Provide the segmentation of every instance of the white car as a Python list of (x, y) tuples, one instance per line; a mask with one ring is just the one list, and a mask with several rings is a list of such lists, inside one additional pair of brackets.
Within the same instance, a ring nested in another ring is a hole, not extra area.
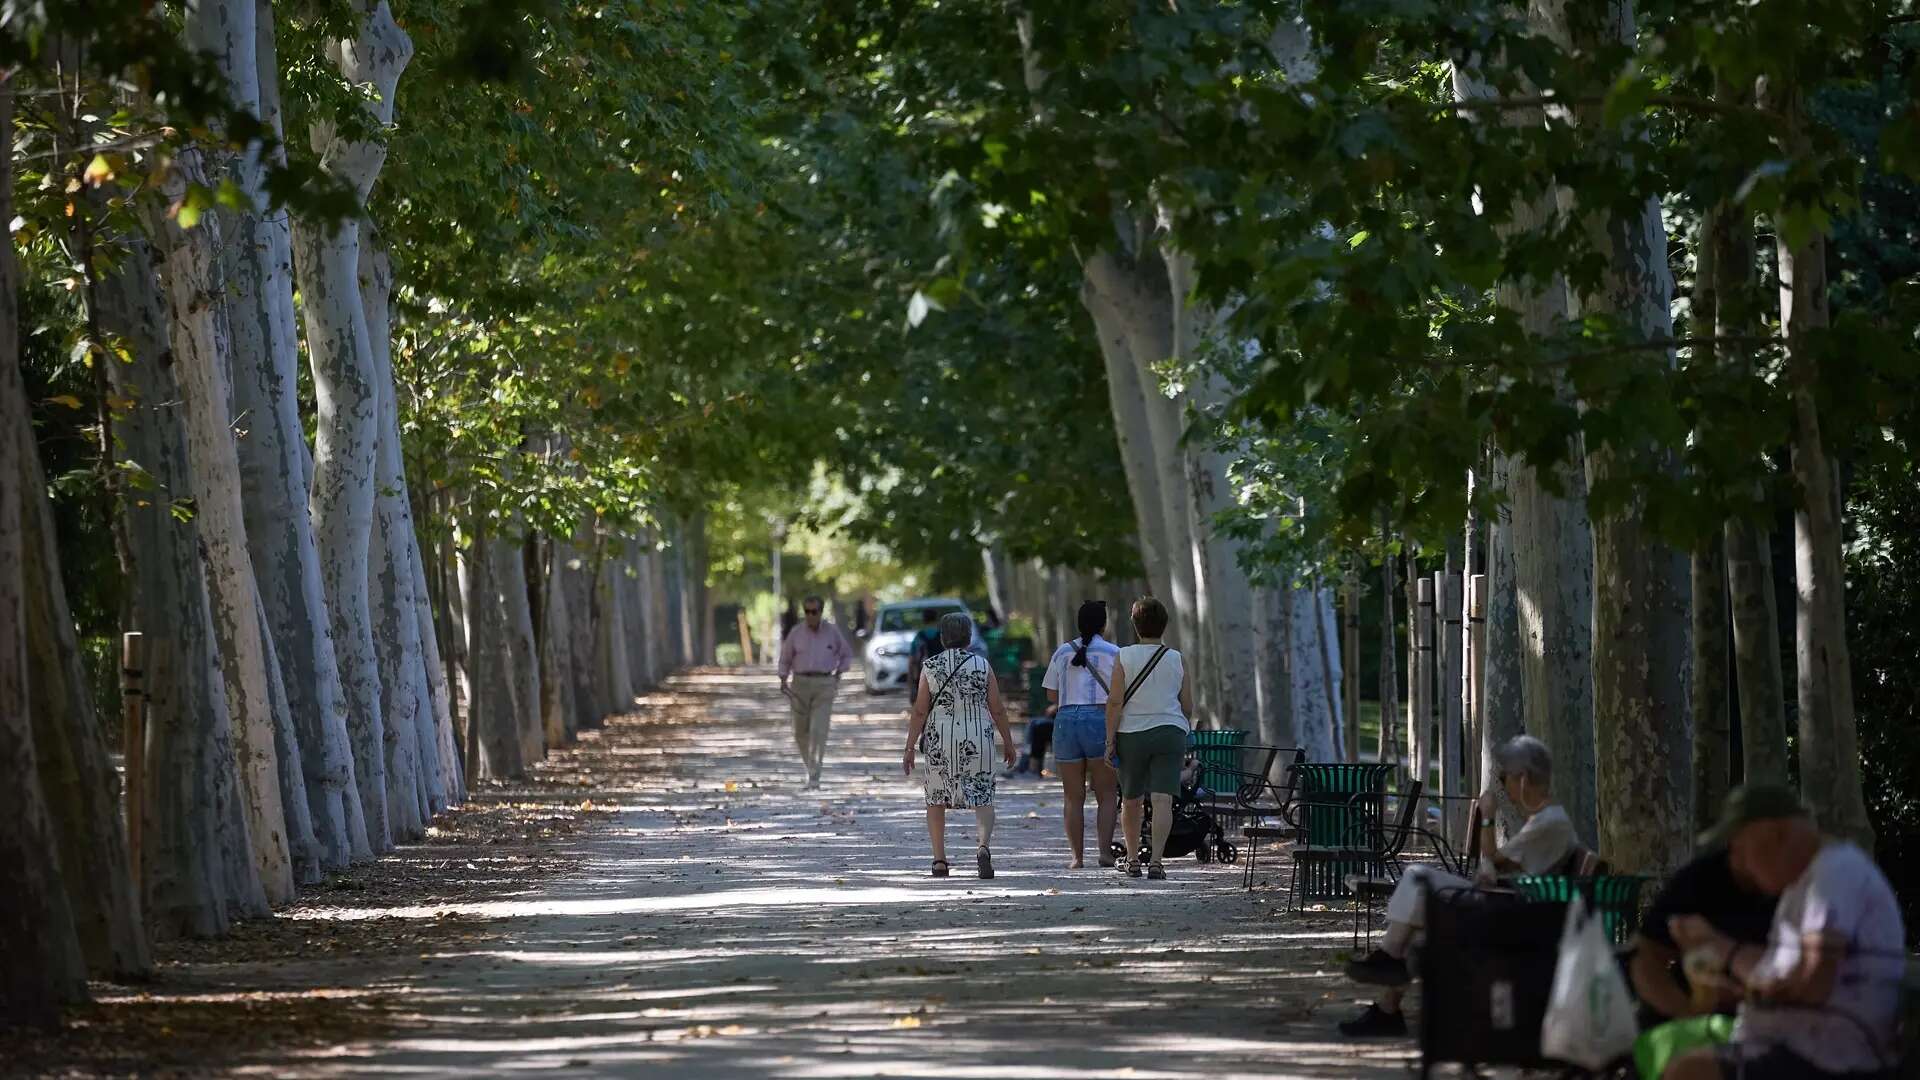
[[(865, 647), (865, 686), (869, 693), (906, 689), (910, 653), (914, 636), (927, 626), (924, 615), (931, 609), (937, 617), (952, 612), (972, 614), (964, 601), (953, 598), (938, 597), (916, 599), (879, 605)], [(983, 658), (987, 657), (987, 647), (976, 620), (968, 650)]]

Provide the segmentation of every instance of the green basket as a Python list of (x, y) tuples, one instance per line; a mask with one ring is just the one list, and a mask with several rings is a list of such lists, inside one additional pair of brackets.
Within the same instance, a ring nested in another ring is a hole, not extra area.
[(1377, 825), (1384, 810), (1387, 781), (1397, 767), (1387, 763), (1305, 763), (1294, 766), (1298, 798), (1299, 834), (1294, 852), (1299, 872), (1298, 885), (1301, 901), (1344, 900), (1352, 895), (1345, 878), (1353, 874), (1373, 875), (1381, 869), (1373, 861), (1352, 852), (1352, 846), (1365, 840), (1370, 822)]
[(1600, 875), (1592, 877), (1572, 877), (1564, 875), (1520, 875), (1512, 879), (1514, 886), (1535, 902), (1569, 902), (1578, 894), (1594, 909), (1600, 912), (1610, 940), (1617, 944), (1625, 944), (1639, 929), (1639, 895), (1647, 877), (1632, 875)]
[(1234, 729), (1217, 729), (1192, 731), (1189, 744), (1200, 767), (1195, 781), (1199, 786), (1215, 792), (1233, 792), (1238, 790), (1241, 770), (1241, 748), (1248, 738), (1249, 731)]

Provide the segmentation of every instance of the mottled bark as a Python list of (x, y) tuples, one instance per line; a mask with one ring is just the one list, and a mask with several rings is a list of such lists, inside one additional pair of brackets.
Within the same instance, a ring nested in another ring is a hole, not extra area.
[(1262, 590), (1255, 604), (1254, 642), (1255, 646), (1255, 685), (1257, 712), (1256, 741), (1270, 746), (1293, 747), (1301, 745), (1301, 733), (1296, 721), (1291, 670), (1293, 626), (1290, 589)]
[[(74, 926), (90, 971), (105, 977), (139, 977), (151, 973), (152, 964), (130, 868), (126, 836), (121, 817), (121, 785), (110, 760), (81, 656), (59, 564), (60, 548), (31, 426), (10, 411), (0, 413), (17, 434), (19, 520), (24, 547), (23, 580), (36, 585), (25, 593), (24, 629), (30, 674), (28, 707), (41, 794), (48, 810)], [(11, 311), (0, 306), (0, 366), (16, 363), (5, 339), (14, 325)]]
[[(229, 814), (237, 812), (227, 697), (215, 644), (195, 521), (176, 518), (174, 505), (190, 504), (194, 494), (186, 443), (186, 426), (167, 336), (168, 318), (151, 251), (139, 239), (127, 238), (121, 262), (96, 280), (89, 297), (102, 332), (117, 339), (133, 358), (132, 363), (107, 365), (114, 394), (132, 403), (117, 431), (126, 461), (141, 468), (152, 484), (120, 507), (129, 548), (133, 627), (147, 634), (145, 685), (147, 779), (141, 806), (128, 810), (141, 816), (143, 841), (136, 890), (149, 927), (156, 935), (210, 937), (225, 933), (232, 918), (226, 848)], [(241, 847), (242, 861), (251, 867), (251, 852)], [(258, 907), (265, 908), (265, 892), (258, 892)]]
[[(386, 731), (373, 617), (367, 589), (374, 520), (380, 397), (393, 389), (378, 382), (359, 286), (361, 221), (351, 218), (336, 224), (300, 219), (294, 225), (296, 264), (320, 418), (314, 454), (313, 516), (323, 555), (322, 572), (343, 684), (347, 695), (355, 775), (370, 845), (383, 852), (393, 844), (387, 804)], [(361, 7), (355, 39), (329, 43), (329, 52), (347, 81), (373, 90), (365, 107), (374, 125), (391, 125), (397, 80), (412, 56), (413, 44), (383, 1)], [(325, 170), (350, 184), (364, 203), (386, 158), (384, 141), (349, 141), (324, 117), (313, 124), (311, 143)]]
[(1397, 592), (1395, 568), (1396, 555), (1385, 547), (1391, 535), (1383, 520), (1381, 570), (1382, 579), (1381, 650), (1379, 682), (1380, 724), (1376, 761), (1383, 763), (1398, 763), (1399, 751), (1394, 733), (1399, 720), (1399, 683), (1397, 656), (1395, 597)]
[(542, 591), (544, 606), (540, 639), (540, 677), (542, 722), (547, 745), (553, 748), (564, 747), (574, 740), (578, 709), (573, 678), (571, 618), (558, 557), (561, 545), (548, 543), (546, 556), (540, 560), (546, 586)]
[[(1770, 524), (1750, 518), (1736, 518), (1725, 523), (1724, 536), (1734, 648), (1733, 670), (1740, 710), (1744, 782), (1787, 783), (1788, 755), (1784, 684)], [(1716, 282), (1715, 336), (1729, 340), (1762, 332), (1766, 317), (1756, 264), (1753, 214), (1728, 208), (1713, 237), (1713, 264)], [(1755, 360), (1750, 352), (1733, 343), (1722, 347), (1731, 361), (1750, 371)]]
[[(0, 438), (0, 816), (7, 824), (0, 837), (0, 949), (0, 1017), (37, 1026), (57, 1026), (62, 1006), (87, 1000), (86, 970), (58, 854), (60, 847), (43, 794), (31, 715), (25, 600), (30, 584), (23, 574), (27, 543), (22, 519), (25, 502), (44, 503), (45, 489), (32, 484), (26, 455), (28, 416), (19, 363), (19, 325), (11, 247), (0, 253), (0, 421), (17, 435)], [(7, 163), (0, 166), (0, 208), (11, 218), (13, 91), (11, 82), (0, 82), (0, 121), (9, 133)]]
[[(272, 344), (264, 285), (271, 278), (277, 291), (288, 289), (285, 276), (273, 277), (261, 260), (259, 208), (264, 206), (264, 162), (255, 143), (238, 153), (223, 153), (208, 163), (236, 185), (247, 205), (223, 209), (201, 228), (183, 231), (156, 223), (155, 234), (168, 237), (168, 281), (175, 312), (175, 349), (191, 427), (190, 450), (199, 482), (202, 535), (212, 573), (210, 586), (235, 724), (250, 832), (263, 883), (273, 903), (290, 902), (296, 877), (315, 880), (317, 851), (304, 782), (283, 786), (283, 778), (296, 775), (299, 750), (276, 649), (259, 625), (261, 601), (247, 533), (244, 482), (234, 432), (233, 371), (260, 364)], [(214, 58), (234, 104), (257, 115), (261, 109), (256, 0), (196, 0), (188, 5), (183, 32), (188, 43)], [(177, 158), (166, 188), (177, 199), (188, 182), (203, 183), (197, 153)], [(292, 746), (280, 747), (282, 736), (296, 738)]]
[(559, 588), (563, 591), (570, 617), (564, 627), (569, 639), (568, 652), (575, 710), (572, 726), (577, 730), (597, 726), (608, 711), (596, 672), (595, 655), (597, 615), (591, 597), (593, 583), (588, 561), (584, 556), (584, 549), (576, 543), (556, 543), (554, 557)]
[[(1781, 321), (1787, 336), (1787, 377), (1794, 413), (1792, 471), (1797, 491), (1794, 519), (1796, 601), (1795, 644), (1801, 789), (1825, 829), (1871, 848), (1875, 835), (1864, 805), (1847, 637), (1842, 532), (1834, 463), (1828, 455), (1821, 428), (1819, 336), (1829, 323), (1826, 269), (1826, 236), (1816, 233), (1795, 246), (1787, 241), (1788, 227), (1776, 228), (1781, 282)], [(1803, 101), (1783, 95), (1789, 149), (1796, 154), (1810, 152)]]
[[(275, 736), (281, 724), (273, 715), (266, 650), (259, 632), (256, 589), (247, 547), (238, 460), (230, 418), (227, 378), (230, 349), (225, 280), (219, 255), (222, 245), (217, 218), (208, 217), (191, 231), (155, 215), (151, 226), (165, 245), (161, 276), (168, 301), (172, 367), (183, 402), (199, 539), (206, 568), (208, 594), (235, 740), (236, 771), (254, 870), (269, 902), (282, 905), (293, 899), (294, 883), (279, 782)], [(170, 201), (182, 198), (190, 186), (210, 182), (197, 150), (176, 156), (162, 189)]]
[[(1565, 463), (1537, 466), (1519, 458), (1498, 461), (1507, 495), (1507, 512), (1496, 530), (1511, 564), (1511, 590), (1503, 588), (1506, 567), (1494, 564), (1491, 577), (1488, 677), (1493, 686), (1486, 746), (1490, 752), (1511, 720), (1504, 710), (1520, 707), (1526, 730), (1547, 742), (1555, 761), (1555, 791), (1585, 842), (1595, 843), (1598, 835), (1593, 724), (1593, 541), (1585, 504), (1587, 490), (1584, 472), (1576, 466), (1584, 451), (1576, 437)], [(1509, 281), (1495, 290), (1499, 305), (1518, 314), (1527, 333), (1540, 337), (1556, 333), (1569, 314), (1565, 281), (1556, 277), (1543, 281)], [(1511, 236), (1545, 229), (1554, 210), (1548, 203), (1518, 206), (1501, 233)], [(1464, 101), (1490, 98), (1494, 92), (1467, 64), (1454, 64), (1455, 99)], [(1521, 109), (1500, 114), (1506, 124), (1540, 123), (1540, 111)], [(1517, 631), (1518, 654), (1507, 652), (1507, 626)], [(1508, 693), (1514, 671), (1511, 656), (1518, 656), (1518, 693)], [(1560, 380), (1561, 398), (1571, 400), (1572, 388)]]
[[(1168, 643), (1187, 651), (1198, 651), (1198, 581), (1195, 577), (1190, 487), (1181, 444), (1181, 409), (1163, 393), (1154, 366), (1173, 355), (1173, 309), (1164, 262), (1150, 245), (1129, 260), (1110, 252), (1099, 252), (1087, 260), (1087, 278), (1081, 292), (1103, 341), (1115, 333), (1131, 364), (1131, 378), (1122, 382), (1140, 404), (1115, 415), (1116, 430), (1126, 429), (1123, 438), (1140, 438), (1158, 497), (1158, 517), (1165, 541), (1165, 591), (1158, 594), (1173, 614)], [(1205, 658), (1195, 654), (1192, 663), (1204, 666)], [(1129, 461), (1138, 455), (1127, 449)]]
[(520, 711), (508, 619), (496, 579), (498, 569), (503, 562), (494, 549), (500, 546), (477, 526), (470, 531), (467, 545), (459, 552), (459, 577), (465, 633), (464, 673), (468, 762), (467, 775), (472, 779), (510, 779), (523, 775), (525, 768), (519, 719)]
[(534, 632), (525, 564), (520, 540), (494, 536), (489, 545), (491, 560), (491, 583), (503, 616), (502, 628), (510, 660), (509, 675), (514, 687), (514, 729), (520, 742), (520, 760), (525, 767), (543, 760), (546, 746), (540, 711), (541, 698), (539, 661)]
[[(1481, 728), (1479, 736), (1480, 775), (1484, 780), (1497, 774), (1491, 755), (1500, 744), (1526, 731), (1522, 673), (1522, 653), (1510, 510), (1503, 506), (1488, 523), (1486, 554), (1487, 575), (1480, 708)], [(1507, 470), (1505, 458), (1495, 456), (1489, 482), (1498, 490), (1505, 490)]]
[[(1151, 437), (1147, 428), (1145, 399), (1123, 319), (1118, 310), (1095, 285), (1091, 270), (1081, 284), (1081, 299), (1093, 320), (1107, 374), (1106, 382), (1117, 442), (1136, 523), (1138, 547), (1151, 591), (1157, 596), (1171, 596), (1171, 558), (1158, 470), (1155, 466)], [(1004, 596), (996, 603), (1003, 618), (1009, 613)], [(1112, 255), (1100, 255), (1098, 259), (1112, 259)], [(1103, 269), (1103, 275), (1118, 271)]]
[[(1728, 654), (1728, 602), (1726, 548), (1717, 532), (1690, 552), (1692, 631), (1691, 709), (1694, 726), (1693, 763), (1693, 826), (1703, 831), (1716, 819), (1731, 783), (1731, 741)], [(1696, 240), (1695, 280), (1691, 314), (1696, 331), (1715, 327), (1718, 317), (1720, 268), (1717, 262), (1719, 233), (1730, 226), (1725, 209), (1717, 208), (1703, 221)], [(1712, 370), (1722, 359), (1713, 344), (1694, 348), (1692, 363), (1702, 370)], [(1699, 441), (1714, 438), (1714, 432), (1704, 425), (1694, 435)]]
[[(247, 540), (297, 740), (298, 765), (323, 865), (334, 870), (371, 855), (357, 791), (347, 728), (348, 712), (323, 586), (319, 551), (309, 511), (312, 465), (299, 415), (297, 318), (294, 305), (291, 225), (285, 211), (264, 211), (257, 215), (237, 214), (226, 257), (233, 274), (230, 302), (235, 340), (230, 377), (233, 413), (246, 419), (238, 453)], [(255, 18), (257, 91), (262, 118), (276, 136), (280, 131), (272, 9), (261, 0)], [(289, 829), (298, 862), (299, 836)]]
[[(1692, 848), (1692, 737), (1688, 691), (1691, 656), (1687, 557), (1650, 534), (1637, 495), (1593, 522), (1594, 582), (1593, 629), (1594, 734), (1601, 851), (1620, 869), (1659, 874), (1679, 864)], [(1603, 318), (1630, 341), (1671, 339), (1673, 279), (1667, 263), (1666, 233), (1657, 198), (1629, 211), (1579, 208), (1562, 193), (1607, 266), (1592, 292), (1578, 296), (1578, 315)], [(1581, 49), (1611, 48), (1634, 41), (1634, 12), (1630, 0), (1592, 0), (1547, 12), (1549, 32)], [(1675, 469), (1671, 455), (1645, 439), (1627, 435), (1585, 449), (1589, 491), (1629, 482), (1638, 469)], [(1598, 109), (1581, 109), (1579, 124), (1599, 125)]]
[(397, 393), (392, 364), (390, 309), (392, 266), (371, 228), (363, 224), (357, 271), (360, 300), (367, 331), (371, 380), (376, 387), (373, 521), (366, 582), (378, 668), (389, 824), (395, 841), (422, 837), (439, 784), (438, 740), (420, 631), (412, 548), (417, 544), (400, 440)]
[(610, 714), (623, 713), (630, 708), (634, 693), (627, 641), (627, 617), (624, 610), (625, 590), (619, 587), (618, 579), (625, 569), (621, 555), (611, 550), (603, 550), (599, 573), (594, 584), (596, 594), (595, 627), (597, 636), (596, 649), (600, 672), (600, 683), (604, 688)]

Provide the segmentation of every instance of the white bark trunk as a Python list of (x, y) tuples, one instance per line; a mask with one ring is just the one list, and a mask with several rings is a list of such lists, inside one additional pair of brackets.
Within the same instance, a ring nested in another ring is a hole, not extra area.
[[(326, 223), (299, 221), (294, 226), (296, 261), (320, 417), (314, 463), (313, 513), (324, 558), (322, 569), (343, 683), (347, 695), (355, 774), (370, 845), (381, 852), (393, 845), (386, 796), (386, 731), (372, 613), (366, 594), (372, 541), (381, 395), (393, 390), (376, 382), (371, 342), (359, 287), (361, 222), (350, 218), (331, 230)], [(412, 43), (383, 1), (363, 8), (355, 39), (331, 42), (328, 51), (349, 83), (369, 86), (374, 94), (367, 104), (370, 121), (383, 127), (392, 123), (395, 87), (413, 52)], [(325, 170), (350, 184), (364, 203), (386, 158), (383, 141), (349, 142), (324, 119), (314, 124), (311, 143)]]
[(596, 673), (595, 653), (597, 620), (591, 595), (592, 579), (582, 547), (574, 543), (556, 544), (555, 559), (560, 588), (566, 593), (566, 603), (571, 616), (565, 628), (569, 638), (570, 678), (574, 685), (575, 713), (573, 723), (576, 730), (597, 726), (609, 711), (604, 701), (604, 692)]
[(436, 767), (429, 793), (429, 812), (433, 814), (458, 804), (464, 799), (460, 757), (453, 729), (452, 693), (447, 677), (447, 665), (440, 648), (431, 592), (427, 581), (423, 551), (414, 532), (409, 545), (409, 559), (414, 580), (415, 618), (422, 653)]
[(1325, 639), (1327, 628), (1326, 598), (1321, 591), (1311, 588), (1287, 589), (1287, 607), (1290, 620), (1290, 646), (1291, 692), (1295, 714), (1295, 729), (1310, 760), (1326, 762), (1339, 760), (1338, 719), (1335, 709), (1338, 691), (1334, 666)]
[(1302, 745), (1293, 702), (1291, 662), (1293, 651), (1289, 591), (1281, 589), (1262, 590), (1255, 600), (1255, 688), (1258, 706), (1257, 742), (1276, 747), (1294, 747)]
[(370, 227), (363, 224), (357, 271), (358, 287), (367, 333), (371, 383), (376, 387), (373, 522), (369, 545), (367, 589), (378, 668), (389, 824), (395, 841), (420, 838), (431, 815), (437, 745), (419, 624), (411, 548), (415, 537), (399, 434), (397, 391), (392, 369), (390, 305), (392, 286), (391, 263)]
[[(228, 243), (235, 274), (230, 293), (237, 341), (230, 373), (234, 415), (245, 417), (247, 433), (238, 445), (249, 548), (298, 739), (299, 767), (324, 865), (334, 870), (370, 856), (355, 783), (347, 727), (348, 710), (324, 595), (317, 545), (309, 513), (311, 462), (298, 412), (297, 339), (290, 224), (284, 212), (233, 215), (242, 228)], [(272, 10), (261, 0), (255, 18), (257, 89), (261, 117), (276, 135), (280, 131)]]
[[(162, 275), (170, 307), (170, 340), (175, 373), (183, 401), (201, 552), (206, 562), (208, 590), (232, 725), (241, 812), (258, 882), (270, 904), (284, 904), (294, 897), (294, 880), (277, 769), (276, 730), (265, 649), (259, 633), (253, 572), (247, 551), (237, 454), (230, 422), (226, 376), (229, 348), (224, 279), (219, 266), (220, 235), (217, 219), (210, 216), (190, 231), (156, 220), (155, 225), (166, 246)], [(197, 150), (176, 157), (164, 188), (170, 200), (182, 198), (190, 185), (209, 182)], [(242, 895), (251, 897), (252, 885), (241, 882)]]
[(540, 667), (532, 620), (523, 546), (520, 538), (493, 538), (490, 548), (493, 560), (492, 579), (505, 618), (504, 627), (511, 663), (510, 673), (515, 689), (515, 726), (520, 742), (521, 761), (528, 767), (544, 759), (546, 744), (541, 712)]
[(467, 717), (468, 776), (477, 779), (511, 779), (524, 774), (514, 662), (508, 636), (508, 619), (494, 577), (500, 560), (493, 550), (496, 546), (482, 529), (475, 528), (468, 537), (468, 546), (460, 550), (458, 571), (465, 628), (465, 682)]
[(127, 343), (137, 362), (107, 366), (114, 393), (134, 403), (116, 433), (127, 459), (138, 463), (152, 477), (158, 497), (125, 500), (122, 507), (131, 574), (130, 590), (135, 629), (149, 629), (145, 677), (147, 783), (140, 806), (128, 809), (141, 819), (140, 905), (157, 937), (224, 935), (231, 920), (219, 843), (218, 772), (231, 776), (232, 760), (226, 755), (227, 701), (213, 639), (195, 522), (177, 520), (171, 512), (173, 501), (191, 498), (192, 491), (180, 397), (171, 366), (162, 362), (168, 351), (166, 307), (145, 241), (131, 240), (121, 264), (101, 276), (92, 295), (100, 328)]
[[(1159, 498), (1160, 519), (1165, 546), (1169, 592), (1162, 596), (1173, 616), (1168, 642), (1190, 654), (1196, 689), (1205, 684), (1204, 666), (1208, 663), (1200, 648), (1199, 602), (1191, 503), (1191, 484), (1185, 466), (1179, 405), (1163, 393), (1155, 366), (1173, 356), (1173, 306), (1164, 268), (1157, 250), (1144, 249), (1139, 256), (1140, 265), (1129, 265), (1107, 252), (1086, 261), (1087, 285), (1101, 294), (1096, 313), (1109, 309), (1125, 338), (1140, 401), (1139, 418), (1145, 427), (1131, 432), (1145, 442)], [(1132, 410), (1116, 417), (1116, 428), (1136, 418)]]
[[(1796, 657), (1800, 775), (1804, 790), (1823, 827), (1871, 849), (1875, 836), (1864, 805), (1845, 618), (1845, 588), (1840, 511), (1833, 466), (1824, 445), (1817, 398), (1820, 360), (1810, 334), (1827, 327), (1826, 237), (1817, 235), (1798, 248), (1778, 241), (1783, 327), (1788, 337), (1788, 376), (1795, 416), (1792, 467), (1799, 494), (1794, 517), (1796, 601)], [(1792, 136), (1797, 145), (1804, 142), (1797, 100), (1792, 106)]]
[[(1631, 872), (1659, 873), (1678, 865), (1691, 849), (1692, 738), (1688, 692), (1691, 659), (1688, 568), (1685, 556), (1648, 534), (1643, 508), (1635, 501), (1593, 522), (1593, 717), (1599, 847), (1616, 866)], [(1671, 339), (1673, 278), (1667, 263), (1666, 234), (1658, 200), (1650, 197), (1637, 211), (1577, 207), (1572, 191), (1560, 196), (1606, 259), (1606, 270), (1593, 292), (1579, 297), (1578, 314), (1608, 316), (1624, 333), (1643, 340)], [(1634, 41), (1635, 19), (1631, 0), (1593, 0), (1572, 17), (1555, 4), (1534, 11), (1553, 38), (1581, 49), (1613, 48)], [(1644, 442), (1586, 448), (1589, 491), (1639, 467), (1673, 468), (1667, 453)], [(1577, 109), (1580, 124), (1599, 124), (1598, 107)]]
[[(645, 623), (646, 590), (643, 586), (644, 575), (639, 545), (628, 539), (623, 546), (620, 569), (614, 580), (622, 594), (620, 608), (623, 619), (623, 635), (628, 657), (628, 671), (634, 695), (641, 692), (650, 684), (651, 666)], [(630, 711), (633, 702), (631, 696), (620, 703), (621, 712)]]
[[(1145, 396), (1139, 380), (1124, 320), (1119, 310), (1095, 284), (1095, 273), (1090, 268), (1081, 289), (1082, 302), (1093, 319), (1107, 373), (1106, 381), (1118, 445), (1136, 522), (1138, 547), (1150, 589), (1158, 596), (1171, 596), (1170, 553), (1159, 476), (1146, 423)], [(1101, 276), (1109, 276), (1119, 271), (1103, 267)], [(1101, 254), (1095, 260), (1111, 260), (1114, 256)]]
[[(291, 282), (263, 259), (264, 161), (256, 144), (227, 159), (224, 170), (245, 197), (247, 206), (217, 214), (221, 237), (201, 236), (193, 244), (212, 244), (216, 281), (208, 281), (222, 301), (214, 314), (225, 337), (225, 352), (216, 357), (220, 368), (191, 381), (204, 383), (207, 392), (219, 392), (208, 418), (230, 428), (229, 417), (250, 424), (236, 408), (234, 373), (270, 362), (270, 350), (276, 346), (268, 289), (284, 292), (289, 331), (291, 323)], [(262, 623), (241, 644), (240, 653), (252, 653), (252, 639), (258, 639), (270, 721), (281, 826), (292, 869), (282, 891), (278, 872), (263, 868), (263, 882), (274, 903), (290, 900), (292, 880), (318, 881), (322, 856), (313, 829), (308, 794), (300, 765), (301, 748), (271, 631)], [(260, 45), (256, 0), (198, 0), (188, 5), (184, 36), (190, 45), (210, 54), (219, 67), (234, 105), (259, 116), (262, 112)], [(224, 473), (231, 467), (237, 479), (222, 484), (220, 505), (211, 508), (217, 520), (231, 520), (240, 533), (235, 546), (256, 610), (264, 607), (255, 564), (246, 495), (258, 478), (250, 475), (245, 448), (235, 447), (229, 434), (211, 464)], [(259, 621), (257, 613), (222, 612), (220, 590), (215, 589), (216, 623), (226, 637), (228, 618)], [(257, 719), (236, 711), (243, 751), (254, 746)], [(273, 817), (271, 810), (252, 816), (255, 848), (262, 847), (257, 817)], [(242, 780), (258, 775), (258, 766), (242, 765)], [(229, 660), (228, 687), (231, 697), (237, 684)], [(189, 398), (199, 393), (193, 385), (182, 385)], [(271, 851), (259, 855), (269, 862), (275, 857)]]
[(600, 569), (595, 586), (597, 597), (596, 629), (598, 636), (596, 649), (601, 671), (601, 683), (605, 688), (611, 715), (622, 713), (630, 708), (634, 695), (626, 633), (627, 620), (624, 611), (624, 590), (617, 585), (623, 566), (620, 556), (608, 550), (603, 552)]
[[(1503, 567), (1493, 564), (1488, 669), (1492, 681), (1487, 753), (1507, 737), (1508, 709), (1523, 708), (1526, 730), (1545, 740), (1555, 758), (1555, 790), (1584, 841), (1592, 844), (1597, 836), (1592, 705), (1592, 535), (1585, 508), (1585, 473), (1568, 465), (1555, 470), (1560, 495), (1549, 492), (1535, 469), (1521, 459), (1503, 463), (1511, 513), (1493, 529), (1501, 548), (1512, 555), (1514, 614), (1518, 627), (1519, 693), (1507, 695), (1511, 665), (1504, 650), (1508, 612)], [(1535, 290), (1507, 284), (1497, 291), (1501, 305), (1519, 313), (1529, 334), (1549, 335), (1568, 317), (1568, 301), (1564, 281), (1558, 278)], [(1492, 98), (1494, 91), (1467, 67), (1454, 64), (1455, 99), (1464, 101)], [(1506, 232), (1523, 234), (1546, 226), (1551, 206), (1521, 207)], [(1507, 123), (1536, 123), (1538, 110), (1517, 110), (1505, 116)], [(1570, 450), (1577, 460), (1583, 449), (1577, 444)]]
[(563, 578), (565, 573), (558, 563), (562, 545), (550, 544), (549, 557), (545, 560), (544, 615), (542, 620), (540, 681), (542, 692), (543, 727), (548, 747), (564, 747), (572, 742), (576, 731), (577, 702), (574, 696), (571, 620)]
[[(1523, 695), (1522, 649), (1511, 514), (1504, 508), (1489, 522), (1487, 533), (1485, 608), (1482, 636), (1478, 747), (1479, 775), (1484, 781), (1498, 774), (1492, 752), (1509, 739), (1526, 731)], [(1489, 482), (1498, 491), (1506, 488), (1508, 474), (1506, 459), (1495, 456)]]

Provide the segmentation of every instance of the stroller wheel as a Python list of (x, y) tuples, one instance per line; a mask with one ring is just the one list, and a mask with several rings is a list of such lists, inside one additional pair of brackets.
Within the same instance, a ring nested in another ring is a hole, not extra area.
[(1231, 842), (1222, 841), (1218, 846), (1216, 854), (1220, 862), (1228, 864), (1237, 863), (1238, 850)]

